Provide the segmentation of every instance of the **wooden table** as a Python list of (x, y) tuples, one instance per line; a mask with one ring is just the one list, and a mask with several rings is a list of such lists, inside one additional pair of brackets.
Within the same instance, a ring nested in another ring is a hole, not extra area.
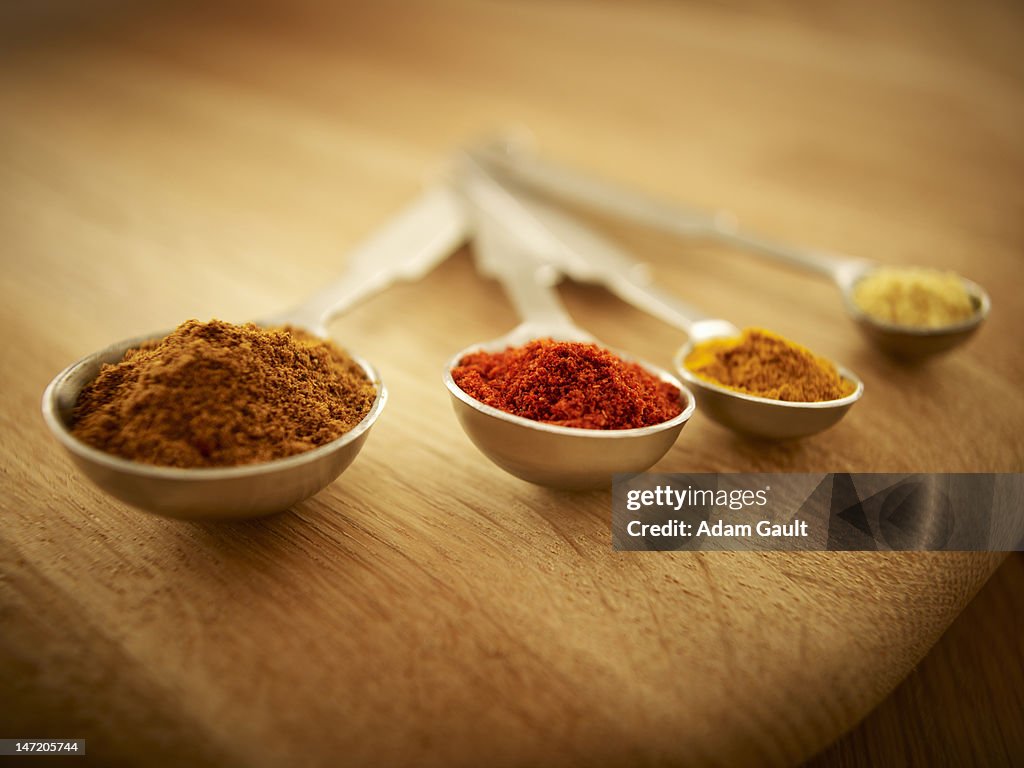
[[(401, 286), (363, 305), (332, 326), (336, 339), (377, 363), (393, 395), (363, 454), (338, 483), (288, 513), (258, 523), (189, 525), (142, 515), (104, 497), (74, 471), (38, 417), (40, 392), (59, 368), (104, 344), (197, 317), (242, 320), (291, 304), (341, 270), (345, 251), (411, 197), (459, 143), (514, 123), (530, 126), (543, 153), (674, 200), (731, 208), (755, 232), (879, 259), (956, 269), (990, 288), (995, 310), (971, 345), (924, 367), (903, 367), (872, 352), (840, 310), (836, 289), (813, 278), (703, 243), (684, 244), (622, 224), (603, 226), (648, 261), (663, 287), (743, 325), (765, 325), (854, 367), (869, 393), (839, 427), (796, 444), (751, 444), (696, 416), (659, 471), (1020, 471), (1024, 467), (1020, 274), (1024, 199), (1024, 71), (1019, 54), (1019, 5), (818, 3), (802, 17), (779, 5), (576, 2), (509, 4), (447, 0), (438, 3), (270, 4), (49, 3), (2, 16), (0, 91), (0, 218), (4, 335), (0, 632), (1, 736), (85, 737), (96, 764), (220, 765), (790, 763), (814, 755), (876, 706), (926, 653), (1000, 562), (999, 554), (615, 554), (610, 548), (608, 493), (559, 493), (522, 484), (484, 461), (456, 426), (439, 373), (453, 351), (509, 329), (516, 319), (498, 287), (477, 275), (462, 251), (419, 284)], [(668, 367), (681, 335), (589, 286), (567, 285), (562, 292), (574, 316), (606, 342)], [(996, 761), (1014, 753), (991, 744)]]

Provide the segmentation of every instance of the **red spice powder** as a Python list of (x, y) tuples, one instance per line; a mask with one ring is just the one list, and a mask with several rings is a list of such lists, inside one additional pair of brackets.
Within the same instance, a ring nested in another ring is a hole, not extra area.
[(593, 429), (625, 429), (649, 426), (670, 420), (682, 411), (679, 388), (659, 379), (635, 363), (627, 362), (597, 345), (542, 339), (496, 353), (478, 352), (466, 355), (452, 371), (453, 379), (462, 390), (483, 403), (518, 416), (560, 426)]

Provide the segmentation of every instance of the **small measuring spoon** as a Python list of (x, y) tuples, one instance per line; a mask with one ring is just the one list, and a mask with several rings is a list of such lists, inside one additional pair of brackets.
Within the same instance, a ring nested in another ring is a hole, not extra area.
[[(551, 286), (557, 275), (524, 253), (506, 230), (478, 210), (474, 240), (479, 271), (500, 281), (524, 321), (504, 336), (464, 348), (450, 359), (443, 375), (457, 418), (469, 438), (487, 458), (516, 477), (535, 484), (562, 489), (582, 489), (608, 487), (615, 473), (636, 473), (644, 471), (661, 459), (671, 448), (695, 408), (693, 396), (673, 375), (641, 361), (636, 361), (655, 376), (679, 389), (683, 412), (661, 424), (632, 429), (606, 430), (563, 427), (520, 417), (484, 404), (467, 394), (456, 383), (451, 372), (467, 354), (479, 351), (494, 353), (541, 338), (593, 343), (595, 339), (572, 322)], [(475, 199), (480, 190), (468, 190)]]
[(714, 214), (664, 203), (610, 183), (540, 159), (511, 142), (495, 142), (473, 149), (472, 154), (477, 160), (502, 176), (535, 190), (641, 223), (675, 235), (712, 238), (812, 272), (832, 280), (840, 290), (846, 310), (869, 340), (880, 349), (896, 357), (912, 359), (922, 358), (946, 351), (966, 341), (984, 321), (990, 309), (990, 298), (981, 286), (965, 278), (960, 278), (974, 308), (974, 314), (964, 321), (938, 328), (919, 328), (897, 325), (878, 320), (860, 309), (853, 297), (856, 284), (883, 265), (874, 261), (786, 245), (739, 231), (735, 217), (725, 211)]
[(854, 385), (853, 392), (842, 399), (820, 402), (789, 402), (754, 396), (714, 384), (696, 375), (686, 367), (685, 360), (696, 345), (711, 339), (737, 337), (741, 331), (728, 321), (712, 318), (652, 285), (646, 269), (623, 251), (566, 215), (534, 200), (516, 196), (491, 178), (489, 201), (494, 213), (510, 228), (514, 228), (535, 253), (575, 280), (602, 284), (622, 299), (687, 333), (689, 340), (675, 355), (675, 369), (696, 392), (701, 410), (716, 421), (737, 432), (766, 439), (786, 439), (806, 436), (824, 430), (838, 422), (863, 394), (863, 382), (849, 369), (837, 366), (839, 374)]
[[(83, 388), (96, 378), (104, 364), (120, 363), (126, 351), (146, 341), (165, 336), (166, 332), (119, 342), (77, 361), (55, 377), (44, 392), (42, 406), (45, 422), (81, 471), (103, 490), (121, 500), (146, 511), (174, 518), (195, 520), (252, 518), (282, 511), (320, 491), (340, 475), (353, 461), (387, 402), (387, 391), (376, 369), (364, 358), (351, 355), (378, 391), (369, 411), (356, 427), (330, 443), (304, 453), (264, 463), (212, 468), (176, 468), (135, 462), (103, 452), (79, 440), (71, 432), (73, 410)], [(426, 192), (350, 254), (348, 270), (342, 277), (287, 313), (257, 323), (265, 327), (294, 326), (326, 339), (329, 319), (398, 279), (414, 280), (422, 276), (462, 244), (468, 229), (461, 204), (449, 190), (438, 188)]]

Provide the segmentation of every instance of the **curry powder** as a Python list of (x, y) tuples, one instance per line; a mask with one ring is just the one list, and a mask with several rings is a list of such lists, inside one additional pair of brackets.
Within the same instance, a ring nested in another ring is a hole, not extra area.
[(713, 339), (696, 345), (684, 361), (686, 368), (706, 381), (747, 394), (777, 400), (795, 402), (818, 402), (839, 399), (853, 393), (854, 384), (842, 378), (833, 363), (803, 347), (776, 334), (762, 329), (748, 328), (737, 338)]

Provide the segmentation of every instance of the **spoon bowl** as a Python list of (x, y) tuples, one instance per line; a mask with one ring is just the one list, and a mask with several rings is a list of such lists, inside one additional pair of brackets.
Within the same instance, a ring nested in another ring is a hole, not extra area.
[[(457, 419), (471, 441), (488, 459), (509, 473), (525, 481), (542, 486), (572, 490), (603, 488), (610, 486), (614, 475), (640, 473), (655, 465), (671, 448), (696, 407), (692, 393), (675, 378), (666, 372), (640, 362), (648, 372), (679, 389), (682, 412), (666, 422), (641, 428), (613, 430), (574, 428), (548, 424), (517, 416), (482, 403), (463, 391), (454, 380), (451, 372), (467, 354), (482, 351), (494, 353), (529, 340), (520, 338), (503, 337), (485, 344), (468, 347), (453, 357), (445, 368), (444, 379)], [(579, 341), (579, 337), (560, 339)]]
[[(57, 375), (43, 392), (42, 409), (45, 422), (82, 472), (104, 491), (139, 509), (169, 517), (191, 520), (252, 518), (283, 511), (325, 488), (353, 462), (387, 402), (387, 391), (376, 369), (364, 359), (351, 355), (378, 392), (367, 414), (353, 429), (334, 440), (312, 450), (273, 461), (227, 467), (176, 468), (133, 461), (106, 453), (81, 442), (71, 432), (74, 408), (83, 389), (96, 378), (104, 364), (117, 364), (129, 349), (168, 335), (164, 333), (119, 342), (76, 362)], [(468, 225), (459, 201), (447, 187), (435, 187), (424, 192), (348, 255), (349, 268), (343, 275), (287, 312), (256, 324), (265, 327), (293, 326), (325, 340), (329, 320), (354, 304), (400, 280), (417, 280), (464, 243)]]
[[(465, 348), (450, 360), (443, 375), (458, 421), (472, 442), (490, 460), (514, 476), (534, 484), (563, 489), (601, 488), (611, 486), (614, 474), (643, 472), (668, 453), (695, 407), (693, 396), (674, 376), (641, 361), (634, 361), (659, 379), (679, 388), (682, 412), (664, 423), (633, 429), (609, 430), (564, 427), (519, 417), (484, 404), (460, 389), (451, 372), (468, 353), (482, 351), (493, 354), (543, 337), (561, 341), (595, 343), (592, 336), (574, 324), (553, 288), (561, 272), (535, 257), (536, 244), (526, 239), (524, 230), (501, 215), (507, 197), (505, 191), (470, 161), (462, 167), (461, 190), (474, 215), (474, 252), (477, 268), (483, 275), (496, 279), (503, 287), (523, 322), (501, 337)], [(621, 359), (632, 362), (630, 357), (613, 352)]]
[(73, 409), (83, 388), (96, 378), (102, 366), (119, 362), (128, 350), (167, 333), (119, 342), (74, 363), (55, 377), (44, 392), (42, 406), (44, 420), (80, 470), (102, 490), (139, 509), (168, 517), (190, 520), (253, 518), (280, 512), (320, 491), (340, 475), (354, 460), (386, 403), (387, 392), (376, 370), (364, 359), (352, 357), (377, 389), (377, 395), (367, 415), (351, 430), (335, 440), (308, 452), (264, 463), (219, 468), (179, 468), (153, 465), (129, 460), (98, 450), (75, 437), (71, 431)]
[(746, 436), (769, 440), (784, 440), (805, 437), (825, 430), (836, 424), (863, 394), (864, 383), (849, 369), (836, 365), (837, 369), (842, 378), (854, 384), (854, 390), (844, 398), (820, 402), (790, 402), (755, 396), (714, 384), (696, 375), (686, 367), (685, 362), (696, 344), (692, 339), (677, 351), (674, 361), (676, 371), (694, 389), (702, 412), (723, 426)]
[(898, 359), (912, 361), (919, 360), (946, 352), (960, 345), (975, 333), (987, 317), (991, 306), (989, 295), (982, 286), (965, 278), (959, 277), (974, 309), (972, 316), (958, 323), (936, 328), (920, 328), (884, 322), (864, 312), (852, 297), (857, 283), (880, 265), (872, 265), (856, 271), (851, 277), (839, 281), (846, 309), (868, 341), (887, 354)]

